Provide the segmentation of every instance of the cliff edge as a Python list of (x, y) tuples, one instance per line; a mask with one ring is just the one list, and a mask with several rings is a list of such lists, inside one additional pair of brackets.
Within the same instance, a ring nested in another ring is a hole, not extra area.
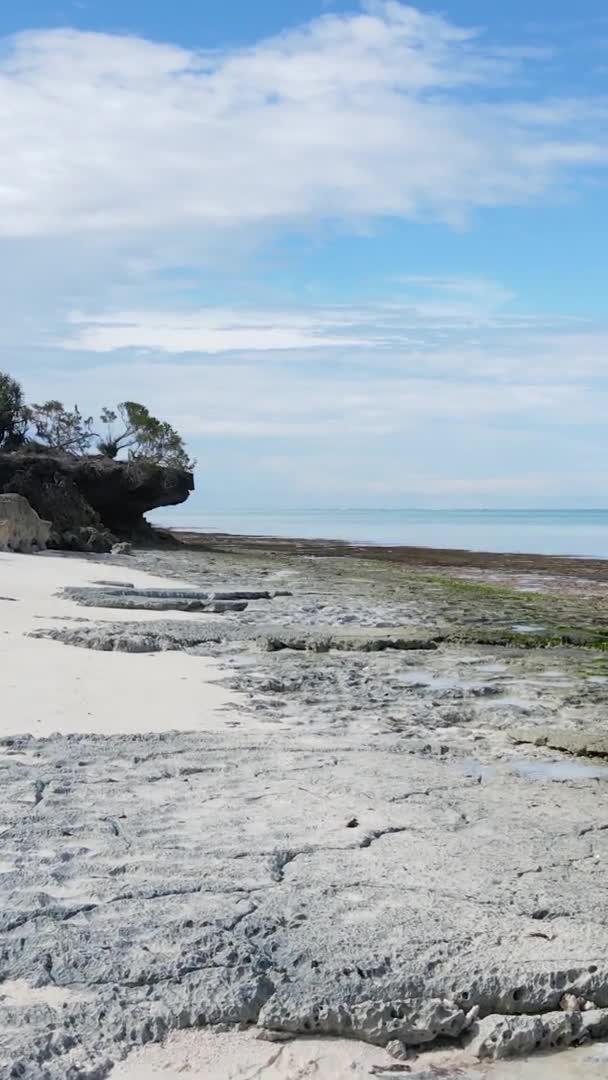
[(50, 546), (69, 550), (108, 551), (116, 539), (135, 538), (150, 535), (151, 531), (144, 518), (146, 513), (159, 507), (184, 503), (194, 489), (193, 474), (185, 470), (162, 466), (144, 459), (129, 461), (112, 460), (100, 455), (78, 456), (38, 447), (28, 447), (16, 451), (0, 453), (0, 493), (15, 493), (24, 496), (41, 518), (51, 522)]

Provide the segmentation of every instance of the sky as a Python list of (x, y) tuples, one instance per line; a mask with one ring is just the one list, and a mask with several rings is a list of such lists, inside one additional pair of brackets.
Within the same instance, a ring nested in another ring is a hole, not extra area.
[(140, 400), (179, 429), (198, 465), (191, 509), (225, 508), (481, 506), (608, 506), (608, 11), (604, 0), (510, 0), (509, 5), (477, 0), (401, 3), (396, 0), (171, 0), (22, 0), (0, 9), (0, 297), (0, 367), (20, 379), (30, 402), (57, 398), (90, 414), (124, 399)]

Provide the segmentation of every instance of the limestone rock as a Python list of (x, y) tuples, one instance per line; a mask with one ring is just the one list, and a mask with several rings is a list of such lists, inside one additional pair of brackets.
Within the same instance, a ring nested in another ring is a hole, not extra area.
[(540, 1050), (547, 1050), (579, 1044), (591, 1038), (601, 1038), (608, 1034), (608, 1009), (593, 1009), (588, 1011), (551, 1012), (540, 1015), (518, 1015), (514, 1016), (490, 1015), (475, 1024), (466, 1045), (470, 1052), (482, 1059), (497, 1059), (524, 1056)]
[(515, 731), (512, 735), (513, 740), (520, 743), (527, 743), (538, 746), (543, 746), (579, 756), (603, 756), (608, 757), (608, 737), (598, 726), (592, 729), (578, 728), (556, 728), (548, 726), (540, 726), (532, 728)]
[(581, 1017), (581, 1030), (584, 1037), (594, 1039), (605, 1039), (608, 1035), (608, 1009), (597, 1009), (593, 1008), (589, 1010), (585, 1009)]
[(192, 474), (183, 470), (163, 467), (148, 461), (114, 461), (98, 455), (78, 456), (38, 447), (30, 447), (0, 455), (0, 492), (15, 492), (24, 496), (40, 516), (52, 522), (51, 544), (56, 547), (81, 550), (101, 550), (91, 546), (90, 538), (82, 535), (82, 530), (94, 529), (106, 536), (104, 551), (110, 551), (117, 535), (132, 536), (146, 530), (143, 514), (160, 506), (180, 504), (187, 499), (194, 486)]
[(113, 545), (111, 549), (111, 554), (116, 555), (132, 555), (132, 545), (127, 542), (120, 542)]
[(89, 552), (102, 554), (110, 551), (112, 546), (113, 536), (105, 528), (88, 527), (79, 530), (73, 546), (73, 550), (83, 550)]
[(351, 631), (329, 627), (320, 631), (297, 631), (286, 629), (267, 634), (263, 647), (270, 652), (277, 652), (285, 649), (323, 653), (334, 651), (382, 652), (387, 650), (404, 651), (411, 650), (419, 651), (436, 649), (441, 637), (436, 630), (421, 630), (408, 627), (398, 627), (387, 629), (371, 627)]
[(564, 1011), (580, 1011), (585, 1005), (585, 999), (572, 993), (565, 993), (560, 1001), (560, 1008)]
[(0, 550), (27, 553), (45, 548), (49, 538), (51, 527), (49, 522), (42, 520), (26, 499), (19, 494), (10, 493), (0, 495)]
[(376, 1045), (389, 1047), (394, 1055), (398, 1042), (404, 1050), (408, 1047), (418, 1047), (440, 1038), (458, 1039), (467, 1028), (467, 1014), (453, 1002), (441, 999), (393, 999), (385, 1002), (367, 1001), (350, 1004), (331, 1005), (326, 1001), (305, 1001), (295, 1010), (292, 1003), (288, 1004), (278, 989), (261, 1011), (259, 1023), (267, 1029), (290, 1032), (313, 1031), (318, 1034), (358, 1038)]

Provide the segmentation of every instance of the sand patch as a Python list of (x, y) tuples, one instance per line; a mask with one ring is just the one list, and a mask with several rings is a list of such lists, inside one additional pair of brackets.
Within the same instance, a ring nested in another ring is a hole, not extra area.
[(416, 1080), (604, 1080), (608, 1074), (608, 1043), (598, 1043), (556, 1054), (540, 1055), (528, 1059), (486, 1063), (474, 1061), (461, 1050), (425, 1053), (405, 1063), (397, 1061), (383, 1050), (354, 1040), (332, 1039), (296, 1039), (292, 1042), (275, 1044), (259, 1040), (254, 1031), (221, 1033), (195, 1031), (172, 1035), (163, 1045), (149, 1047), (135, 1052), (112, 1071), (111, 1080), (214, 1080), (332, 1080), (367, 1080), (371, 1077)]
[[(201, 1031), (174, 1035), (161, 1046), (150, 1047), (134, 1053), (123, 1063), (113, 1070), (110, 1080), (182, 1080), (186, 1076), (190, 1080), (283, 1080), (304, 1080), (310, 1076), (318, 1080), (338, 1080), (342, 1077), (352, 1080), (368, 1080), (374, 1068), (392, 1068), (398, 1063), (384, 1051), (360, 1042), (338, 1039), (299, 1039), (286, 1043), (271, 1043), (257, 1039), (252, 1032), (217, 1033)], [(400, 1074), (393, 1072), (395, 1078)]]
[[(1, 735), (32, 734), (42, 738), (57, 732), (64, 734), (134, 734), (172, 730), (201, 730), (222, 728), (234, 714), (232, 707), (238, 704), (240, 696), (214, 684), (223, 673), (213, 660), (176, 653), (137, 655), (98, 652), (69, 647), (55, 641), (31, 639), (28, 633), (46, 626), (59, 625), (62, 619), (83, 618), (83, 609), (75, 603), (55, 595), (62, 587), (89, 584), (100, 576), (109, 581), (125, 581), (125, 568), (82, 558), (1, 554), (0, 559), (0, 592), (14, 597), (16, 601), (3, 606), (0, 639), (0, 695), (2, 702)], [(87, 621), (120, 621), (124, 615), (131, 622), (153, 619), (155, 614), (142, 611), (117, 612), (92, 609), (86, 612)], [(137, 586), (175, 587), (177, 583), (134, 570), (127, 575)], [(179, 613), (174, 616), (181, 619), (205, 617)]]

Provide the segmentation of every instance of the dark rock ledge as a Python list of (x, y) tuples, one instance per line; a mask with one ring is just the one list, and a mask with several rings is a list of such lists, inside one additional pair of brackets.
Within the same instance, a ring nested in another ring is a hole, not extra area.
[(143, 518), (146, 513), (159, 507), (184, 503), (194, 488), (193, 474), (184, 470), (162, 467), (150, 461), (117, 461), (99, 456), (77, 456), (36, 447), (0, 454), (0, 493), (16, 493), (24, 496), (42, 519), (53, 522), (49, 546), (62, 549), (100, 552), (109, 551), (117, 539), (133, 539), (145, 542), (159, 538)]

